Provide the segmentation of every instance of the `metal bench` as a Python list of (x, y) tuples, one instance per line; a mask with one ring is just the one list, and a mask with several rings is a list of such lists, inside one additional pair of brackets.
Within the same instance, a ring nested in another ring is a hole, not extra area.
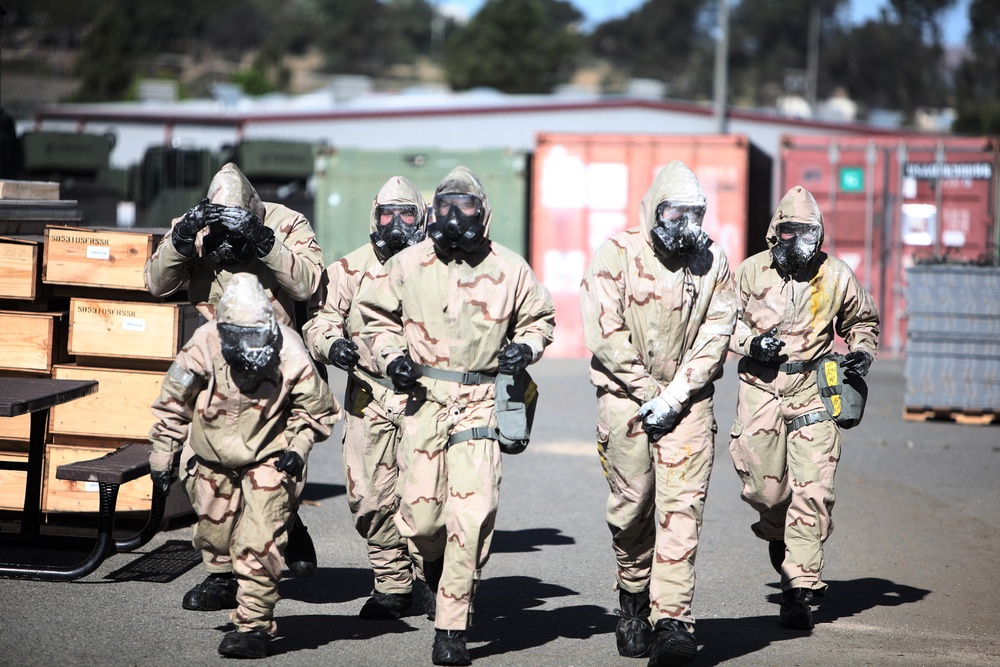
[[(57, 479), (97, 483), (99, 487), (99, 509), (97, 539), (89, 556), (78, 564), (70, 567), (0, 566), (0, 576), (14, 578), (37, 579), (49, 581), (68, 581), (83, 577), (95, 571), (106, 558), (114, 554), (131, 551), (148, 543), (159, 530), (165, 511), (166, 497), (161, 490), (150, 482), (152, 489), (151, 508), (145, 527), (134, 535), (123, 539), (116, 539), (113, 535), (118, 492), (121, 484), (149, 475), (149, 456), (153, 446), (148, 443), (128, 443), (100, 458), (62, 465), (57, 468), (56, 475)], [(58, 537), (52, 536), (52, 543), (58, 543)]]

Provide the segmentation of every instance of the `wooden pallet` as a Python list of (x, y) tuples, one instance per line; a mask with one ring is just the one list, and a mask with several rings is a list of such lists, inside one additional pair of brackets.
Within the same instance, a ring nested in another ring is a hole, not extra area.
[(904, 420), (921, 421), (938, 420), (953, 421), (959, 424), (968, 425), (988, 425), (1000, 420), (1000, 413), (982, 410), (969, 410), (949, 408), (924, 408), (906, 407), (903, 411)]

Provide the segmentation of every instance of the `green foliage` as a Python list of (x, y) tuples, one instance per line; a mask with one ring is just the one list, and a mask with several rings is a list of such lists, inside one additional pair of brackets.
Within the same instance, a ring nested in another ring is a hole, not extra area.
[(122, 99), (128, 90), (134, 75), (130, 54), (131, 48), (128, 23), (117, 6), (109, 3), (100, 9), (84, 39), (82, 52), (74, 71), (79, 80), (79, 85), (72, 97), (75, 101), (86, 102)]
[(574, 59), (582, 50), (582, 40), (575, 30), (575, 25), (583, 16), (564, 0), (488, 0), (465, 27), (457, 30), (448, 39), (445, 55), (445, 68), (448, 81), (454, 89), (463, 90), (478, 87), (491, 87), (507, 93), (548, 93), (557, 84), (569, 79)]
[(972, 134), (1000, 134), (1000, 4), (993, 0), (973, 0), (969, 7), (970, 30), (968, 41), (971, 57), (963, 62), (956, 76), (957, 117), (953, 128), (956, 132)]

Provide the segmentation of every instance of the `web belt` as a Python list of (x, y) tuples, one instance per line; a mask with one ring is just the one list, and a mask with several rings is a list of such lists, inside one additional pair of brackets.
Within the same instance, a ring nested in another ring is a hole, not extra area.
[(453, 371), (442, 369), (434, 368), (422, 365), (417, 365), (423, 376), (429, 378), (443, 381), (454, 382), (465, 385), (490, 384), (496, 381), (496, 375), (484, 373), (465, 371)]
[(828, 421), (833, 419), (825, 409), (799, 416), (787, 422), (787, 432), (790, 433), (807, 426), (825, 421)]

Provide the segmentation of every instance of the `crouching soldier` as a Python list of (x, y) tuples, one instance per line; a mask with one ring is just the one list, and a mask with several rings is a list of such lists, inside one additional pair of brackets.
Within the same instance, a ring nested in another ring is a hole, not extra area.
[(315, 440), (329, 438), (341, 408), (319, 376), (298, 333), (277, 321), (274, 309), (256, 277), (247, 273), (234, 274), (216, 306), (214, 320), (201, 326), (179, 353), (163, 380), (161, 394), (151, 408), (157, 421), (149, 433), (154, 448), (150, 458), (152, 482), (166, 491), (174, 478), (173, 456), (186, 442), (193, 451), (178, 473), (198, 517), (192, 543), (202, 553), (208, 577), (203, 584), (235, 595), (236, 608), (229, 616), (237, 629), (226, 634), (218, 650), (224, 657), (263, 658), (276, 631), (274, 613), (290, 525), (304, 482), (308, 455)]

